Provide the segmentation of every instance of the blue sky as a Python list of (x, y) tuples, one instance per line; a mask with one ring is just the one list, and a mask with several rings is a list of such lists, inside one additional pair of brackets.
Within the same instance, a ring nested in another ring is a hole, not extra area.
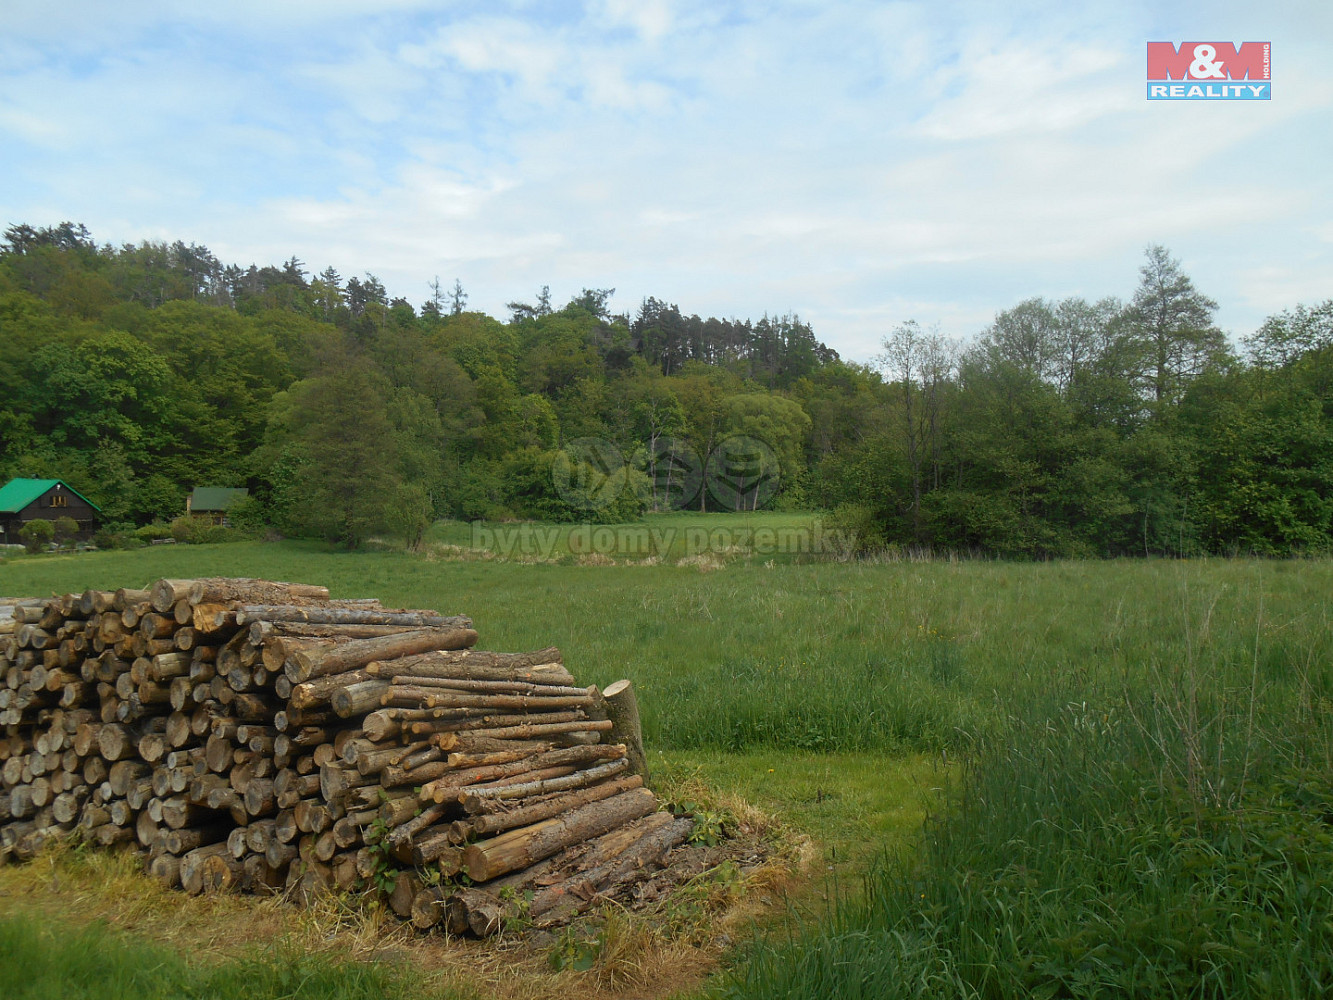
[[(649, 294), (703, 315), (752, 317), (795, 310), (843, 355), (865, 361), (891, 326), (911, 317), (958, 337), (973, 336), (997, 311), (1032, 295), (1131, 295), (1145, 244), (1163, 242), (1219, 306), (1218, 323), (1239, 337), (1283, 307), (1333, 296), (1333, 3), (710, 3), (602, 0), (580, 3), (249, 0), (202, 5), (72, 1), (0, 7), (0, 224), (84, 221), (103, 242), (178, 238), (206, 244), (226, 262), (278, 262), (294, 254), (315, 271), (332, 264), (345, 276), (373, 271), (393, 294), (423, 302), (432, 276), (463, 282), (472, 306), (505, 316), (504, 304), (549, 284), (558, 303), (587, 287), (616, 287), (612, 309), (631, 312)], [(1274, 101), (1215, 104), (1145, 101), (1145, 42), (1199, 40), (1272, 41)]]

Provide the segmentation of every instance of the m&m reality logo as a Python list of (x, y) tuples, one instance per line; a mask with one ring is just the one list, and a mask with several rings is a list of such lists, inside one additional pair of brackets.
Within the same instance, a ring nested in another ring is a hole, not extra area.
[(1177, 45), (1171, 42), (1147, 42), (1147, 96), (1149, 100), (1271, 100), (1270, 62), (1271, 42), (1245, 42), (1237, 46), (1230, 42), (1187, 42)]

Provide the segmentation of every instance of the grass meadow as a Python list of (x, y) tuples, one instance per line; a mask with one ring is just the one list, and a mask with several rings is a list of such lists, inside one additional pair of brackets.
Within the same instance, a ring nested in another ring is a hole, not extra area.
[[(0, 594), (24, 595), (142, 584), (158, 576), (247, 575), (327, 584), (335, 595), (472, 615), (486, 648), (561, 647), (572, 670), (587, 684), (634, 679), (654, 765), (669, 782), (700, 780), (723, 794), (740, 795), (812, 841), (817, 859), (786, 917), (763, 921), (698, 991), (725, 997), (1312, 996), (1333, 988), (1333, 688), (1330, 561), (1225, 560), (1016, 563), (977, 561), (826, 561), (735, 546), (707, 560), (675, 548), (656, 558), (590, 557), (564, 528), (538, 559), (470, 550), (464, 526), (443, 525), (424, 554), (332, 551), (311, 543), (252, 543), (16, 558), (0, 566)], [(363, 988), (396, 989), (379, 967), (348, 967), (337, 984), (247, 995), (354, 996)], [(0, 924), (0, 966), (41, 953), (44, 931), (13, 927)], [(204, 975), (192, 966), (164, 963), (164, 976)], [(800, 526), (792, 515), (773, 515), (759, 527)], [(710, 524), (697, 516), (676, 515), (681, 530)]]

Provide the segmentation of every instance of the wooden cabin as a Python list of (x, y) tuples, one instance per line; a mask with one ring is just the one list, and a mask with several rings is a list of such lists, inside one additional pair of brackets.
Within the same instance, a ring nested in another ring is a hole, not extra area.
[(248, 496), (248, 488), (239, 488), (195, 487), (186, 500), (186, 513), (191, 517), (206, 520), (213, 524), (220, 525), (227, 524), (226, 511), (231, 504)]
[(0, 488), (0, 536), (5, 544), (20, 544), (19, 533), (25, 523), (34, 520), (48, 520), (53, 522), (63, 517), (69, 517), (79, 524), (79, 536), (86, 538), (96, 529), (101, 509), (58, 479), (13, 479)]

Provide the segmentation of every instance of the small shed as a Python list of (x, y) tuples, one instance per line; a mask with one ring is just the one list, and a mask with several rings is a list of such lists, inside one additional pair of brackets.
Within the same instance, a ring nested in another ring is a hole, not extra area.
[(101, 508), (58, 479), (27, 479), (15, 478), (0, 488), (0, 532), (6, 545), (20, 542), (19, 532), (25, 523), (34, 520), (48, 520), (53, 522), (63, 517), (71, 518), (79, 525), (79, 535), (87, 537), (96, 527)]
[(192, 517), (207, 520), (214, 524), (226, 524), (226, 511), (233, 503), (248, 496), (248, 488), (195, 487), (187, 499), (186, 512)]

